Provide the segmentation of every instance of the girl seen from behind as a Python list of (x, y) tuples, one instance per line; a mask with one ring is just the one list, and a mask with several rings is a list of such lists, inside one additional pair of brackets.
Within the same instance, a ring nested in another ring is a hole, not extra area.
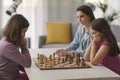
[(0, 80), (24, 80), (22, 79), (21, 79), (19, 71), (20, 71), (20, 67), (30, 67), (31, 65), (31, 59), (28, 49), (26, 48), (26, 44), (27, 42), (25, 38), (25, 34), (28, 28), (29, 24), (29, 23), (25, 18), (25, 17), (19, 14), (16, 14), (12, 16), (8, 22), (3, 30), (3, 36), (4, 36), (0, 42)]
[(106, 20), (102, 18), (99, 18), (97, 19), (93, 21), (92, 20), (91, 27), (91, 42), (85, 53), (84, 58), (86, 61), (90, 61), (92, 63), (90, 64), (97, 65), (99, 63), (100, 63), (113, 71), (120, 75), (120, 56), (119, 58), (120, 51), (117, 44), (117, 41), (111, 30), (109, 25)]

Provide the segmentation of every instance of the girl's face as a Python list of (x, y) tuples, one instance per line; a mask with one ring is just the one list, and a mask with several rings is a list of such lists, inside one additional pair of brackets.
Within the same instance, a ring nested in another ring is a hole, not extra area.
[(24, 38), (25, 36), (25, 34), (28, 28), (24, 28), (23, 30), (22, 28), (22, 32), (21, 37)]
[(91, 33), (91, 37), (102, 37), (102, 34), (99, 32), (91, 28), (90, 29)]
[(76, 15), (77, 15), (78, 22), (83, 25), (87, 25), (90, 24), (91, 18), (87, 15), (81, 11), (77, 11)]

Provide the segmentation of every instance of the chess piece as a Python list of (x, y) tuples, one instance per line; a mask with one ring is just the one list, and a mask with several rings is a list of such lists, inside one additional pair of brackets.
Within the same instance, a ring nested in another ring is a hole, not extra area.
[(37, 55), (37, 59), (39, 59), (39, 52)]
[(72, 64), (72, 60), (73, 61), (71, 56), (68, 56), (68, 60), (69, 64)]
[(39, 54), (39, 56), (40, 64), (44, 64), (44, 59), (47, 57), (43, 54)]
[(47, 57), (44, 57), (43, 62), (46, 63), (47, 61)]
[(81, 66), (85, 66), (85, 62), (84, 58), (81, 58), (81, 64), (80, 62)]
[(78, 57), (76, 60), (76, 65), (80, 66), (79, 65), (79, 63), (80, 61)]
[(68, 55), (65, 56), (65, 61), (68, 61)]
[(75, 53), (73, 52), (72, 51), (73, 59), (75, 57)]
[(55, 53), (53, 53), (53, 58), (55, 61)]
[(57, 65), (56, 64), (55, 59), (53, 59), (53, 66)]
[(52, 55), (50, 55), (49, 58), (50, 61), (52, 61)]
[(80, 61), (80, 54), (78, 52), (76, 55), (76, 65), (80, 66), (80, 63), (79, 65)]
[(60, 54), (58, 55), (57, 64), (60, 64)]
[(44, 62), (44, 68), (47, 68), (47, 62)]
[(53, 66), (52, 61), (49, 61), (49, 67), (52, 68)]
[(65, 58), (62, 58), (62, 63), (65, 63)]
[(80, 57), (80, 53), (78, 53), (78, 56), (80, 60), (81, 55)]
[(38, 63), (41, 64), (40, 57), (39, 56), (39, 52), (37, 55)]
[(60, 55), (59, 53), (58, 58), (60, 61)]

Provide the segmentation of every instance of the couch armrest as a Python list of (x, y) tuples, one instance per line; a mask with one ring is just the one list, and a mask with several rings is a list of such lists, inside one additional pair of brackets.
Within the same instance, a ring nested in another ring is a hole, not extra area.
[(41, 48), (45, 43), (46, 39), (46, 35), (43, 35), (39, 37), (39, 48)]
[(117, 42), (119, 48), (120, 50), (120, 42)]
[(27, 39), (27, 48), (31, 48), (31, 41), (30, 37), (25, 38)]

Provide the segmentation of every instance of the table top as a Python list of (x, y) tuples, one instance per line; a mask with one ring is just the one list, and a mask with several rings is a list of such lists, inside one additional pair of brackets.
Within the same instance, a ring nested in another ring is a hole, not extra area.
[[(25, 68), (27, 74), (30, 80), (120, 80), (120, 76), (112, 71), (105, 67), (100, 65), (96, 66), (94, 66), (92, 65), (88, 62), (89, 66), (90, 64), (91, 66), (91, 68), (77, 69), (64, 69), (60, 70), (62, 69), (58, 70), (41, 70), (37, 67), (33, 61), (32, 59), (32, 61), (32, 66), (29, 68)], [(33, 58), (37, 58), (37, 54), (40, 53), (47, 55), (54, 53), (57, 49), (58, 48), (52, 48), (50, 49), (31, 49), (29, 50), (32, 58), (33, 60)]]

